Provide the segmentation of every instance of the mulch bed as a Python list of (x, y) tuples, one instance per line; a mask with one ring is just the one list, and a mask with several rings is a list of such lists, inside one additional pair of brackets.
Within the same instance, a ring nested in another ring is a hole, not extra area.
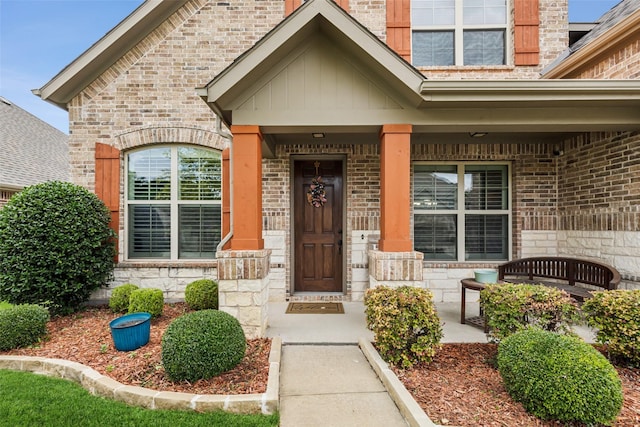
[(173, 319), (190, 311), (185, 303), (165, 304), (162, 316), (151, 321), (151, 329), (150, 340), (148, 344), (134, 351), (122, 352), (115, 349), (109, 326), (110, 321), (121, 315), (112, 313), (108, 307), (91, 307), (72, 315), (53, 318), (48, 324), (48, 339), (33, 348), (18, 349), (0, 354), (22, 355), (64, 359), (81, 363), (123, 384), (139, 386), (160, 391), (171, 391), (201, 394), (242, 394), (265, 393), (268, 376), (269, 364), (268, 360), (271, 341), (267, 339), (248, 340), (245, 358), (236, 368), (210, 380), (200, 380), (193, 383), (185, 382), (172, 382), (166, 377), (161, 361), (161, 339), (164, 332)]

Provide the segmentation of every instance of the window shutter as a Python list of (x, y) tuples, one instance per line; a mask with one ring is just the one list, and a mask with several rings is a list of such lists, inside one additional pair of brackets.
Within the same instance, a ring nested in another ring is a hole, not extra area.
[(514, 33), (515, 65), (519, 66), (528, 65), (539, 65), (539, 46), (539, 0), (514, 0)]
[(96, 194), (105, 204), (109, 210), (111, 215), (111, 220), (109, 225), (118, 236), (119, 230), (119, 214), (120, 192), (120, 151), (113, 147), (102, 143), (96, 143), (95, 150), (95, 190)]
[[(296, 9), (300, 6), (303, 0), (285, 0), (285, 17), (288, 16)], [(349, 0), (333, 0), (346, 11), (349, 12)]]
[(411, 63), (411, 0), (387, 0), (387, 45), (407, 61)]

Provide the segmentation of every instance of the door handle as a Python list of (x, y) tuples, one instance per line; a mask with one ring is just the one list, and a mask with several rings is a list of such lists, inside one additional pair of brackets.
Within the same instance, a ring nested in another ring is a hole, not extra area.
[(341, 238), (338, 242), (338, 246), (339, 254), (341, 254), (342, 250), (342, 244), (343, 242)]

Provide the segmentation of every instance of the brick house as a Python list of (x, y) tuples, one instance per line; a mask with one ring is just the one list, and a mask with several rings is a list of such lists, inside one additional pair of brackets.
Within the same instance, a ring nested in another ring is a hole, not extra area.
[[(636, 287), (640, 277), (640, 19), (637, 0), (620, 2), (590, 33), (568, 50), (567, 0), (499, 0), (477, 4), (459, 0), (438, 3), (422, 0), (274, 0), (221, 2), (182, 0), (167, 2), (148, 1), (38, 91), (39, 96), (69, 111), (72, 180), (96, 192), (112, 210), (112, 223), (119, 236), (119, 256), (114, 286), (127, 282), (162, 288), (167, 298), (180, 298), (187, 283), (202, 276), (220, 280), (221, 308), (239, 317), (249, 335), (262, 335), (267, 324), (267, 301), (296, 300), (361, 300), (366, 289), (379, 283), (420, 285), (433, 291), (436, 301), (458, 301), (461, 279), (480, 267), (494, 267), (508, 259), (539, 254), (591, 257), (617, 266), (627, 287)], [(94, 297), (107, 298), (109, 288)]]
[(0, 209), (4, 206), (12, 196), (26, 187), (51, 180), (64, 181), (70, 181), (69, 167), (68, 136), (64, 133), (29, 113), (9, 100), (0, 96), (0, 156)]

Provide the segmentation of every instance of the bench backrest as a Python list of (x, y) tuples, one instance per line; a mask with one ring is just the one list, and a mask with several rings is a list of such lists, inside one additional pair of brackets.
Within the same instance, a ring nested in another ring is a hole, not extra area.
[(595, 286), (607, 289), (616, 289), (621, 279), (619, 272), (613, 267), (605, 264), (593, 261), (574, 258), (554, 257), (534, 257), (519, 259), (506, 263), (498, 267), (498, 277), (501, 281), (507, 276), (525, 277), (529, 280), (534, 280), (534, 278), (548, 278), (564, 280), (573, 286), (577, 282)]

